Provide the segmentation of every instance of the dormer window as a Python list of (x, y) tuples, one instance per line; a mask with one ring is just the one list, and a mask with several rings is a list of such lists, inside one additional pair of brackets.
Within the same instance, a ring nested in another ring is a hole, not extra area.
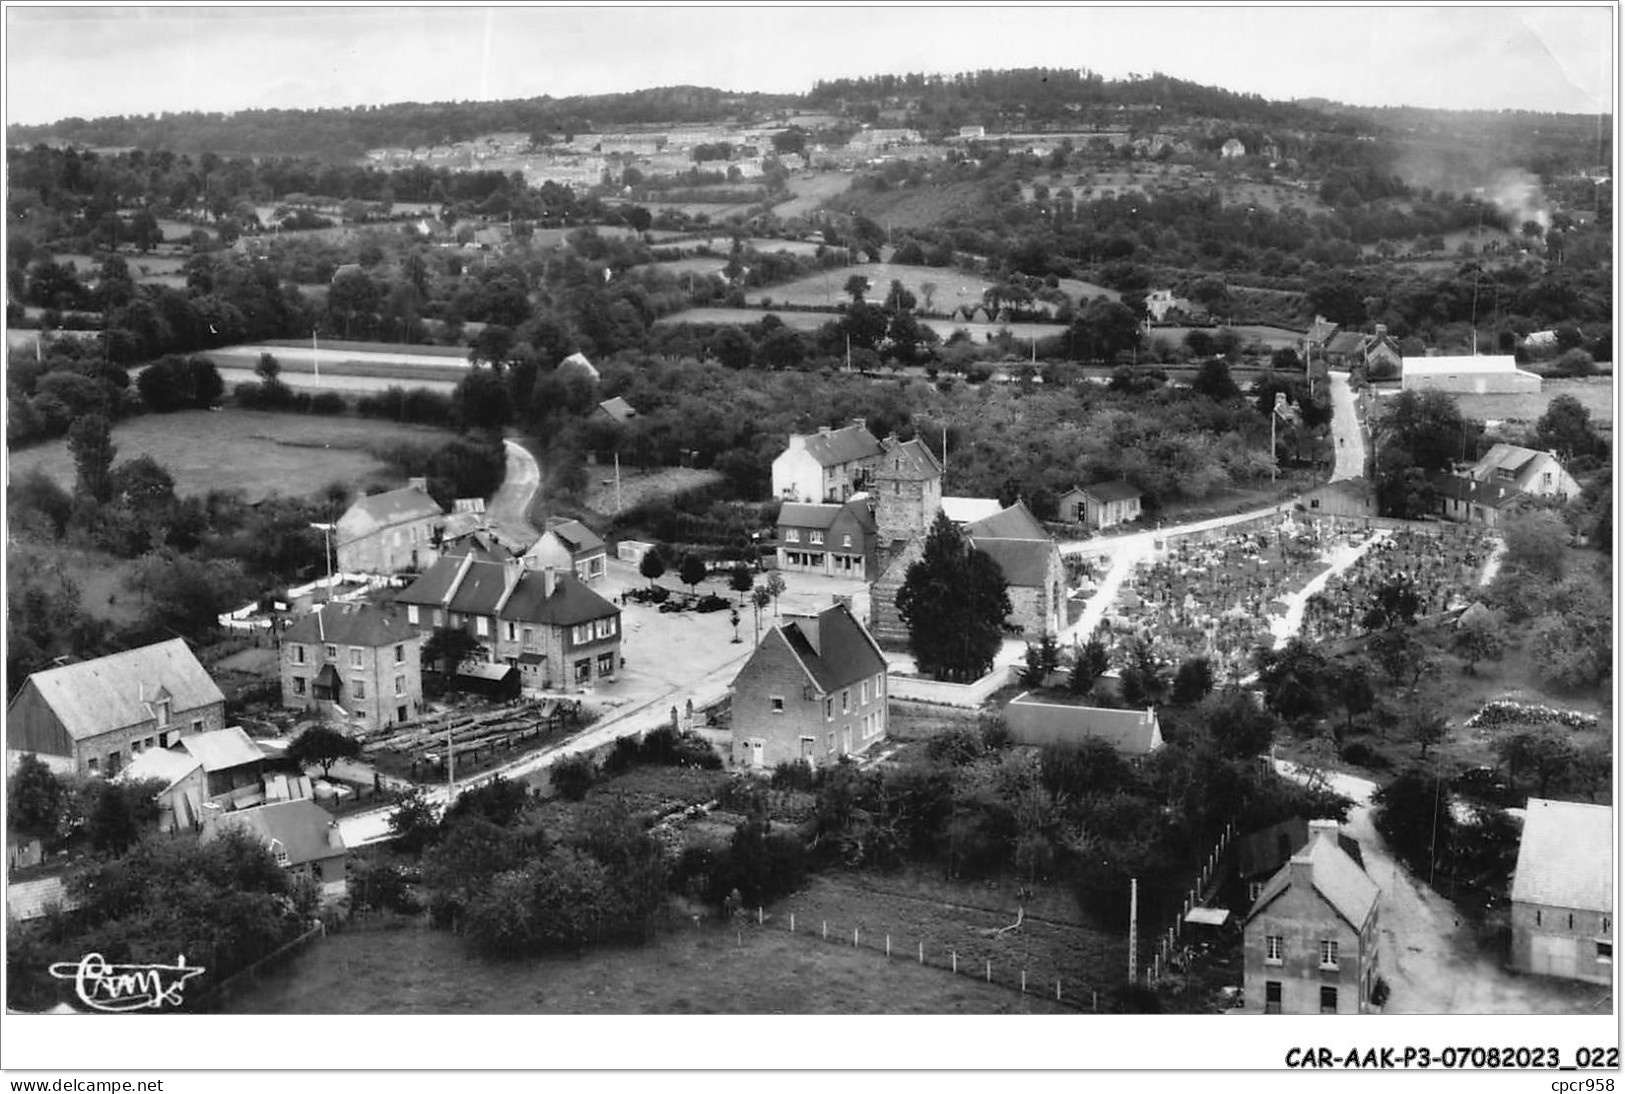
[(154, 712), (159, 726), (166, 726), (170, 723), (171, 715), (171, 699), (166, 698), (155, 701), (154, 706)]
[(282, 841), (274, 838), (269, 841), (269, 849), (273, 857), (279, 866), (287, 867), (290, 863), (289, 856)]

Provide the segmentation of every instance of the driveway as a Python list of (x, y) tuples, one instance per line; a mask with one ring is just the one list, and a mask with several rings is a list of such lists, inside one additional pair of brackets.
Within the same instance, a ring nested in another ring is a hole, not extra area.
[[(1343, 831), (1359, 841), (1366, 870), (1379, 887), (1379, 975), (1386, 979), (1392, 991), (1384, 1012), (1392, 1014), (1608, 1014), (1612, 1007), (1607, 987), (1510, 973), (1503, 966), (1504, 954), (1480, 949), (1470, 927), (1447, 900), (1397, 862), (1374, 827), (1370, 799), (1377, 784), (1342, 773), (1328, 773), (1326, 781), (1333, 789), (1357, 802)], [(1302, 770), (1284, 761), (1277, 761), (1277, 768), (1289, 778), (1303, 779)]]

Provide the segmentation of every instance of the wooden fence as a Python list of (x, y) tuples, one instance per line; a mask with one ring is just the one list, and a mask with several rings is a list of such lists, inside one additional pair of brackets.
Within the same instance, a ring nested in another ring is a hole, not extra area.
[(188, 1002), (187, 1009), (195, 1012), (215, 1009), (235, 992), (251, 983), (252, 979), (269, 968), (286, 960), (317, 938), (326, 936), (326, 923), (318, 918), (310, 928), (294, 939), (217, 984), (210, 990)]

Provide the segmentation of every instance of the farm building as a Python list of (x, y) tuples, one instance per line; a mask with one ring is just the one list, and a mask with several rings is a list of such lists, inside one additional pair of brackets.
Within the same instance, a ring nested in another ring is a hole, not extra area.
[(1131, 759), (1143, 758), (1164, 744), (1155, 710), (1120, 710), (1044, 702), (1030, 698), (1030, 693), (1023, 693), (1006, 705), (1003, 714), (1013, 742), (1029, 745), (1067, 744), (1076, 746), (1090, 740), (1098, 740), (1111, 745), (1121, 756)]
[(1020, 500), (992, 516), (965, 525), (963, 529), (974, 548), (988, 555), (998, 564), (1006, 582), (1012, 610), (1005, 627), (1032, 636), (1059, 633), (1065, 626), (1065, 571), (1058, 545)]
[(1474, 356), (1408, 357), (1402, 359), (1402, 390), (1434, 390), (1464, 394), (1495, 394), (1538, 393), (1541, 389), (1540, 376), (1517, 368), (1513, 356)]
[(1359, 365), (1365, 367), (1369, 375), (1378, 378), (1394, 376), (1400, 374), (1403, 359), (1397, 341), (1390, 336), (1384, 324), (1376, 324), (1373, 333), (1367, 334), (1354, 331), (1338, 331), (1324, 345), (1324, 358), (1331, 368), (1346, 369)]
[(624, 423), (636, 417), (636, 411), (624, 398), (618, 396), (598, 403), (597, 414), (617, 423)]
[(1503, 517), (1514, 510), (1528, 496), (1514, 486), (1477, 480), (1465, 475), (1444, 474), (1437, 477), (1433, 483), (1438, 501), (1440, 515), (1453, 522), (1477, 524), (1492, 528), (1499, 526)]
[(1612, 807), (1530, 798), (1528, 804), (1511, 891), (1512, 913), (1511, 965), (1517, 970), (1608, 985), (1613, 979), (1612, 915), (1614, 907), (1614, 885), (1611, 870), (1615, 821)]
[(877, 643), (845, 604), (838, 603), (812, 616), (790, 616), (769, 630), (730, 686), (734, 764), (747, 769), (769, 771), (784, 762), (803, 762), (813, 766), (833, 764), (844, 756), (860, 754), (885, 737), (887, 729), (886, 661)]
[(135, 754), (150, 748), (166, 748), (182, 736), (223, 728), (225, 697), (183, 639), (178, 639), (34, 673), (8, 705), (6, 720), (7, 772), (13, 770), (24, 754), (32, 753), (58, 774), (114, 776)]
[(600, 377), (599, 371), (583, 353), (575, 352), (564, 358), (558, 365), (558, 372), (582, 375), (594, 382), (598, 381)]
[(1244, 921), (1244, 987), (1247, 1013), (1272, 1014), (1350, 1014), (1367, 1012), (1377, 964), (1379, 888), (1361, 865), (1343, 849), (1337, 820), (1310, 821), (1308, 843), (1270, 878)]
[(1368, 481), (1362, 478), (1340, 480), (1322, 485), (1300, 495), (1295, 508), (1313, 515), (1348, 517), (1370, 517), (1376, 515), (1375, 498)]

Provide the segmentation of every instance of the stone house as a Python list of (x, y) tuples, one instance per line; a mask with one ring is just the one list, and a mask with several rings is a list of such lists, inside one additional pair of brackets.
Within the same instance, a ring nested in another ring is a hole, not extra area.
[(868, 430), (864, 419), (854, 419), (851, 425), (838, 429), (821, 427), (816, 433), (790, 436), (785, 450), (773, 460), (771, 472), (773, 496), (780, 500), (815, 503), (844, 503), (854, 494), (866, 490), (869, 474), (882, 452), (882, 446)]
[(999, 566), (1006, 580), (1012, 610), (1005, 626), (1012, 632), (1018, 631), (1030, 637), (1060, 633), (1066, 626), (1065, 567), (1058, 545), (1019, 499), (1015, 504), (990, 517), (967, 524), (963, 529), (974, 548), (990, 556)]
[(781, 506), (777, 527), (777, 566), (782, 571), (871, 580), (877, 575), (877, 528), (868, 495), (857, 494), (843, 504), (818, 504), (786, 502)]
[(478, 659), (486, 664), (518, 667), (524, 689), (541, 690), (586, 686), (615, 678), (621, 662), (620, 610), (569, 571), (527, 566), (523, 560), (494, 561), (472, 554), (442, 559), (396, 598), (412, 628), (425, 633), (444, 627), (463, 629), (477, 642)]
[(1515, 489), (1533, 497), (1548, 497), (1563, 500), (1577, 496), (1580, 492), (1580, 485), (1563, 466), (1556, 454), (1504, 443), (1497, 443), (1465, 473), (1470, 479), (1507, 488), (1509, 493)]
[(360, 498), (339, 518), (334, 534), (336, 565), (340, 572), (387, 574), (419, 569), (433, 559), (435, 538), (444, 521), (444, 510), (428, 494), (425, 478), (413, 478), (406, 487)]
[(1466, 475), (1443, 474), (1435, 478), (1434, 483), (1440, 515), (1453, 522), (1479, 524), (1491, 528), (1498, 527), (1505, 516), (1513, 512), (1528, 497), (1522, 491), (1502, 483), (1476, 480)]
[(1369, 375), (1393, 377), (1400, 374), (1403, 360), (1397, 341), (1388, 334), (1386, 324), (1376, 324), (1372, 334), (1350, 331), (1337, 331), (1324, 345), (1324, 358), (1330, 368), (1349, 369), (1356, 365), (1364, 365)]
[(57, 774), (114, 776), (134, 755), (152, 748), (167, 748), (183, 736), (224, 727), (225, 698), (183, 639), (176, 639), (32, 674), (8, 705), (5, 725), (8, 771), (13, 770), (23, 754), (33, 753)]
[(1310, 821), (1309, 842), (1269, 879), (1243, 922), (1245, 1011), (1266, 1014), (1351, 1014), (1368, 1012), (1377, 969), (1379, 888), (1362, 867), (1343, 848), (1335, 820)]
[(346, 885), (345, 868), (347, 849), (336, 820), (311, 799), (299, 799), (268, 804), (212, 817), (204, 824), (200, 838), (205, 844), (233, 829), (243, 831), (263, 842), (280, 865), (294, 875), (308, 877), (327, 890)]
[(1615, 892), (1611, 868), (1616, 826), (1612, 807), (1530, 798), (1528, 804), (1511, 891), (1512, 913), (1511, 966), (1519, 971), (1607, 985), (1613, 982), (1612, 918)]
[(573, 571), (579, 580), (589, 585), (601, 582), (607, 573), (607, 550), (605, 541), (579, 520), (548, 518), (546, 530), (523, 554), (528, 568), (540, 570), (550, 566), (561, 572)]
[(860, 754), (887, 736), (886, 662), (878, 644), (843, 602), (810, 616), (789, 616), (769, 630), (731, 684), (733, 763), (740, 768), (767, 771), (787, 761), (825, 767), (841, 757)]
[(351, 731), (371, 730), (413, 721), (422, 710), (421, 650), (424, 637), (397, 609), (362, 603), (323, 604), (293, 624), (282, 636), (280, 663), (281, 700), (284, 707), (306, 710)]

